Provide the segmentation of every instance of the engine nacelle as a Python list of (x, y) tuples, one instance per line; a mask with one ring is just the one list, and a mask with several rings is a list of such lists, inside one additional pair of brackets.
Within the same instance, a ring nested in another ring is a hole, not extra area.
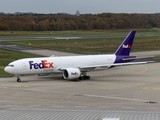
[(81, 73), (81, 71), (77, 68), (67, 68), (67, 69), (63, 71), (63, 78), (66, 79), (75, 79), (80, 77)]

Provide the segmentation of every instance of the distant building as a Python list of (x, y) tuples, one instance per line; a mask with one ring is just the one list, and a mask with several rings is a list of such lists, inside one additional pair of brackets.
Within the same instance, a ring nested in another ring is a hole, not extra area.
[(76, 12), (76, 16), (80, 16), (80, 11), (78, 9)]

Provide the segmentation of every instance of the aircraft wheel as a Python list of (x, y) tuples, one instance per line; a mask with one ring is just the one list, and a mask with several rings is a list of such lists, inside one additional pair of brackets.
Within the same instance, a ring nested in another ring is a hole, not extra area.
[(82, 76), (78, 78), (81, 80), (90, 79), (90, 76)]
[(88, 78), (86, 79), (90, 79), (92, 77), (88, 76), (87, 75)]
[(78, 80), (84, 80), (85, 79), (84, 76), (82, 76), (78, 78), (80, 79)]
[(90, 76), (84, 76), (85, 79), (90, 79)]
[(84, 76), (84, 79), (88, 79), (88, 76)]
[(21, 82), (21, 79), (17, 79), (17, 82)]

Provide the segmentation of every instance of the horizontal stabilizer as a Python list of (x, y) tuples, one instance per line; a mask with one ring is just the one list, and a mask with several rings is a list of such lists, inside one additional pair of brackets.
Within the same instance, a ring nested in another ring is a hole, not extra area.
[(127, 58), (121, 59), (125, 61), (132, 60), (141, 59), (154, 58), (156, 56), (143, 56), (145, 57), (141, 57), (131, 58)]
[(134, 62), (122, 63), (113, 64), (112, 66), (119, 66), (132, 65), (143, 64), (156, 62), (154, 61), (144, 61), (142, 62)]

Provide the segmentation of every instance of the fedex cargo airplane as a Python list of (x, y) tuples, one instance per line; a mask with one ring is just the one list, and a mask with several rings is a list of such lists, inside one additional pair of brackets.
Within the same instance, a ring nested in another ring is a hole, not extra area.
[(40, 76), (43, 75), (47, 75), (55, 73), (61, 73), (63, 78), (66, 79), (79, 79), (81, 80), (86, 79), (90, 79), (90, 77), (86, 73), (90, 71), (108, 69), (117, 66), (140, 64), (148, 63), (150, 61), (138, 62), (129, 62), (135, 59), (137, 59), (136, 56), (129, 56), (132, 46), (136, 31), (131, 31), (122, 43), (114, 54), (93, 55), (73, 56), (49, 57), (31, 58), (27, 58), (14, 61), (8, 64), (4, 69), (7, 72), (11, 74), (15, 74), (17, 78), (17, 82), (21, 82), (20, 76), (25, 75), (30, 75), (35, 74)]

